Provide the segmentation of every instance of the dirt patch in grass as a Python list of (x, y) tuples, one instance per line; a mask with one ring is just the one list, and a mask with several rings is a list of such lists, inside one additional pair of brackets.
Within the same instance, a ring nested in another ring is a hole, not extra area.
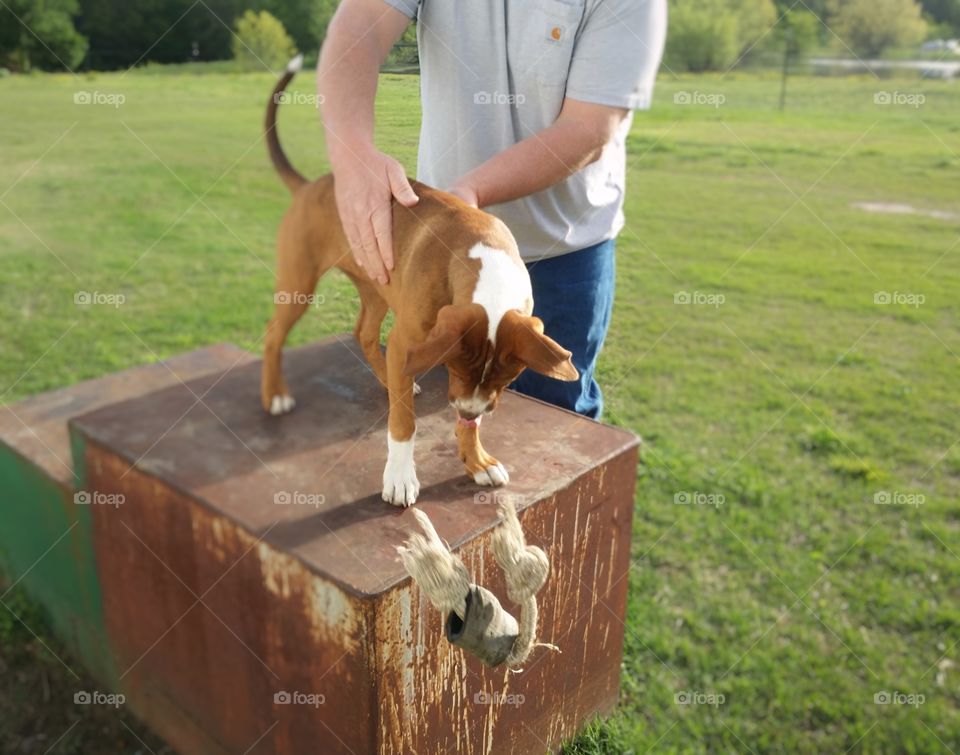
[(903, 203), (881, 202), (855, 202), (850, 206), (870, 213), (904, 215), (918, 215), (942, 220), (953, 221), (960, 220), (960, 214), (952, 212), (919, 208)]

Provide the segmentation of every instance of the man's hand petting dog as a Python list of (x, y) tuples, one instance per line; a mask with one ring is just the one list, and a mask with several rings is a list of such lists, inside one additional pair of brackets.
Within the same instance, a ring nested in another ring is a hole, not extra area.
[(392, 199), (407, 207), (415, 206), (419, 200), (408, 180), (403, 167), (397, 160), (370, 147), (350, 146), (343, 144), (339, 150), (332, 150), (333, 171), (335, 179), (335, 199), (345, 234), (355, 260), (371, 279), (383, 285), (387, 284), (395, 261), (393, 245)]

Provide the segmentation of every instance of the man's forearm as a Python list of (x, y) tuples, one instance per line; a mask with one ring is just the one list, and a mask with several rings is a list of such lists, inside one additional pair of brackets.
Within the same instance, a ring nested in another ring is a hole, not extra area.
[(506, 202), (541, 191), (565, 179), (592, 161), (595, 148), (576, 130), (562, 124), (555, 124), (501, 152), (466, 175), (458, 183), (471, 187), (476, 193), (478, 206), (482, 207)]
[(461, 178), (455, 188), (462, 188), (475, 195), (478, 206), (483, 207), (510, 201), (539, 192), (562, 181), (596, 160), (626, 112), (610, 108), (599, 109), (589, 105), (580, 104), (573, 107), (590, 110), (588, 116), (564, 114), (552, 125), (496, 155)]
[(379, 0), (342, 0), (328, 30), (318, 66), (318, 89), (323, 101), (322, 115), (328, 153), (335, 182), (334, 188), (337, 207), (344, 234), (356, 261), (372, 279), (386, 286), (394, 263), (392, 228), (392, 204), (394, 200), (409, 208), (418, 202), (401, 163), (374, 148), (374, 104), (380, 66), (410, 21), (404, 14)]
[(340, 157), (372, 149), (374, 133), (374, 106), (380, 66), (394, 43), (407, 24), (407, 19), (392, 9), (383, 10), (380, 3), (368, 0), (343, 3), (331, 21), (320, 56), (317, 73), (317, 87), (323, 103), (321, 113), (326, 135), (328, 153), (334, 165)]
[(332, 23), (319, 60), (317, 80), (318, 91), (322, 98), (322, 119), (325, 130), (328, 153), (333, 164), (344, 151), (355, 151), (373, 143), (374, 115), (374, 103), (378, 78), (379, 56), (374, 39), (351, 27), (350, 19), (339, 18)]

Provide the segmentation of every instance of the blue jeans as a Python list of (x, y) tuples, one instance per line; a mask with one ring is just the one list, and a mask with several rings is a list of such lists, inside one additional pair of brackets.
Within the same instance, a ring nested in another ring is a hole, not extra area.
[(615, 238), (586, 249), (531, 263), (527, 267), (531, 278), (534, 301), (534, 314), (544, 322), (545, 334), (573, 353), (572, 360), (580, 374), (579, 381), (566, 382), (543, 376), (526, 369), (510, 387), (519, 392), (594, 419), (600, 419), (603, 407), (602, 391), (594, 378), (596, 363), (610, 323), (615, 288)]

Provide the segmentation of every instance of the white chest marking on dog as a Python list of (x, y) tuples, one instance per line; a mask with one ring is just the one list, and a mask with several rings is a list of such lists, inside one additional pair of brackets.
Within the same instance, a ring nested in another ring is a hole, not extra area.
[(481, 260), (481, 267), (478, 279), (473, 295), (473, 302), (484, 307), (488, 318), (488, 339), (495, 345), (498, 326), (504, 314), (511, 309), (517, 309), (525, 313), (529, 313), (532, 300), (532, 291), (529, 275), (525, 267), (518, 263), (505, 251), (477, 243), (469, 250), (469, 257)]
[(453, 402), (456, 409), (461, 412), (465, 413), (478, 415), (483, 413), (489, 405), (489, 397), (484, 398), (479, 395), (479, 385), (470, 397), (457, 399)]

